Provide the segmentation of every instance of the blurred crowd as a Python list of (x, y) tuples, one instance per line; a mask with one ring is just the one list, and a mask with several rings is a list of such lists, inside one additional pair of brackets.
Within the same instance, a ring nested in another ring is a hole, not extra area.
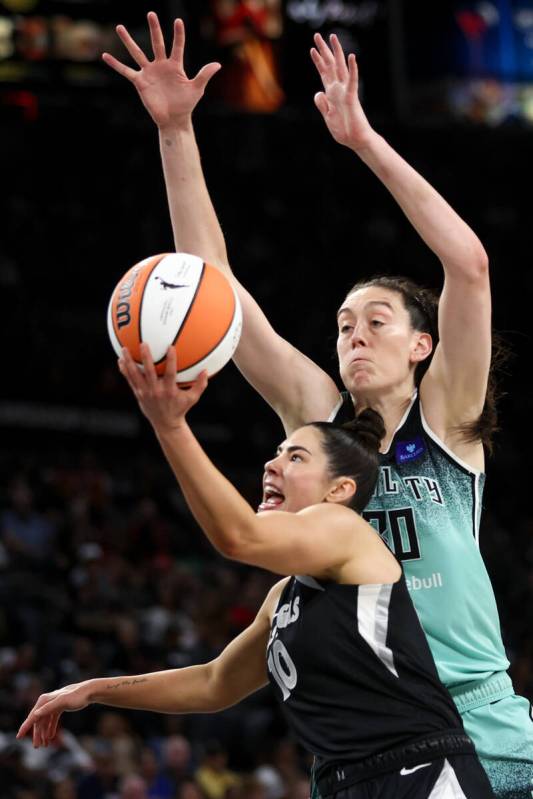
[(179, 510), (171, 512), (175, 489), (169, 474), (163, 486), (155, 465), (152, 478), (160, 485), (153, 500), (127, 472), (115, 475), (86, 454), (86, 462), (62, 468), (48, 461), (46, 467), (34, 463), (30, 471), (16, 473), (8, 484), (0, 515), (0, 762), (2, 799), (304, 799), (308, 794), (308, 761), (289, 739), (267, 688), (238, 706), (216, 715), (169, 716), (92, 706), (79, 713), (67, 715), (52, 747), (34, 750), (31, 739), (15, 741), (16, 729), (41, 693), (95, 676), (141, 673), (208, 662), (253, 619), (275, 577), (264, 572), (234, 566), (222, 561), (206, 546), (200, 534)]

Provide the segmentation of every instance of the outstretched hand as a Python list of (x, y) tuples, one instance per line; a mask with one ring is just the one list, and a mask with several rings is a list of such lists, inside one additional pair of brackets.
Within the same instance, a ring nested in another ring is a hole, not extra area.
[(346, 59), (338, 38), (334, 33), (330, 37), (330, 47), (317, 32), (314, 37), (315, 46), (311, 50), (311, 57), (321, 78), (324, 90), (315, 94), (314, 102), (322, 115), (331, 134), (336, 141), (355, 150), (364, 146), (373, 132), (364, 112), (358, 97), (358, 69), (355, 55), (351, 53)]
[(177, 363), (175, 347), (170, 347), (167, 353), (165, 371), (161, 378), (157, 374), (149, 347), (143, 343), (140, 347), (142, 362), (142, 371), (133, 359), (128, 350), (124, 349), (118, 362), (120, 371), (127, 380), (143, 412), (157, 432), (162, 432), (177, 428), (184, 423), (186, 414), (198, 401), (208, 384), (207, 371), (201, 372), (198, 378), (187, 388), (180, 387), (176, 382)]
[(46, 746), (54, 740), (57, 734), (58, 722), (63, 712), (82, 710), (90, 704), (90, 680), (80, 683), (68, 685), (58, 690), (40, 696), (20, 728), (16, 737), (22, 740), (31, 730), (34, 747)]
[(127, 50), (140, 69), (136, 70), (125, 65), (109, 53), (103, 53), (102, 57), (106, 64), (131, 82), (135, 87), (144, 105), (159, 128), (163, 128), (178, 124), (189, 118), (204, 92), (208, 82), (221, 67), (219, 63), (210, 63), (202, 67), (194, 78), (189, 79), (184, 70), (183, 62), (185, 42), (185, 29), (182, 19), (176, 19), (174, 25), (174, 35), (170, 56), (167, 57), (164, 38), (157, 15), (150, 11), (147, 16), (154, 59), (151, 62), (123, 25), (118, 25), (116, 31)]

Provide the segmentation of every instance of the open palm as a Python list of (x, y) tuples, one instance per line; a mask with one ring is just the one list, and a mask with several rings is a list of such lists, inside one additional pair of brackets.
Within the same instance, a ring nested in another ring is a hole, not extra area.
[(211, 63), (206, 65), (190, 80), (185, 73), (183, 62), (185, 42), (185, 30), (182, 20), (177, 19), (174, 24), (174, 36), (170, 56), (167, 57), (165, 44), (158, 17), (154, 12), (149, 12), (148, 20), (154, 60), (150, 61), (144, 52), (137, 44), (124, 26), (120, 25), (116, 28), (118, 36), (139, 68), (136, 70), (124, 64), (109, 53), (104, 53), (102, 57), (106, 64), (131, 82), (135, 86), (144, 105), (157, 125), (161, 128), (175, 124), (190, 115), (201, 98), (210, 79), (221, 68), (219, 63)]
[(321, 113), (332, 136), (339, 143), (356, 149), (365, 144), (371, 129), (358, 97), (358, 72), (356, 58), (352, 52), (346, 60), (337, 36), (333, 34), (330, 38), (331, 46), (330, 48), (319, 34), (314, 34), (315, 47), (311, 49), (311, 56), (321, 78), (325, 90), (315, 95), (315, 103)]

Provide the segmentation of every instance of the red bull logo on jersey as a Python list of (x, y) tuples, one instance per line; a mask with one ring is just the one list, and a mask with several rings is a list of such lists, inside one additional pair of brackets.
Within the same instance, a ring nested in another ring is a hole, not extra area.
[(409, 591), (417, 591), (423, 589), (431, 589), (443, 587), (443, 579), (440, 572), (434, 572), (428, 577), (420, 577), (412, 576), (408, 578), (406, 576), (406, 584)]

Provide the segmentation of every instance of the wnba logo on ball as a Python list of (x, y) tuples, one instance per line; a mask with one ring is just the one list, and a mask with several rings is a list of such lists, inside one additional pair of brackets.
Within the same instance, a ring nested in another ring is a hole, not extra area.
[(140, 265), (133, 268), (124, 281), (118, 288), (118, 302), (115, 309), (116, 317), (116, 322), (119, 329), (127, 325), (131, 322), (130, 307), (129, 299), (131, 296), (136, 279), (142, 267)]

